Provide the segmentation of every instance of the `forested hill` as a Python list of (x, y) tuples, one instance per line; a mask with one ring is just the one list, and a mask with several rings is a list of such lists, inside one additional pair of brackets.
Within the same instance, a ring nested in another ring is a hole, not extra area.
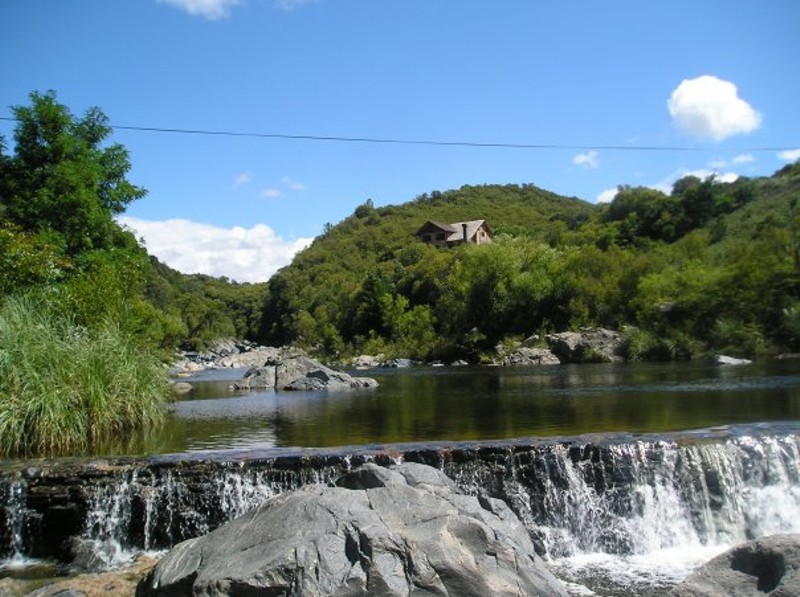
[[(366, 314), (367, 305), (356, 306), (370, 291), (370, 284), (385, 284), (388, 294), (398, 293), (398, 274), (402, 270), (409, 274), (426, 265), (433, 268), (446, 256), (418, 241), (414, 234), (428, 219), (444, 223), (484, 219), (496, 235), (522, 235), (545, 242), (559, 236), (561, 232), (588, 221), (596, 206), (575, 198), (565, 198), (530, 185), (465, 186), (451, 191), (426, 193), (407, 203), (397, 206), (374, 207), (371, 199), (357, 207), (351, 216), (334, 226), (327, 224), (324, 231), (310, 246), (295, 257), (291, 265), (275, 276), (271, 284), (270, 301), (264, 314), (264, 326), (269, 342), (312, 344), (324, 329), (325, 351), (347, 350), (340, 344), (343, 335), (349, 343), (363, 344), (364, 337), (380, 337), (382, 326), (377, 313)], [(371, 311), (379, 310), (374, 304)]]
[[(367, 352), (421, 358), (482, 358), (499, 342), (515, 342), (530, 336), (589, 324), (628, 329), (630, 358), (678, 358), (722, 350), (748, 355), (795, 348), (800, 335), (800, 304), (798, 295), (800, 166), (792, 165), (769, 177), (725, 183), (688, 177), (678, 181), (669, 195), (649, 188), (622, 187), (612, 204), (599, 206), (547, 192), (530, 185), (467, 186), (457, 190), (425, 194), (406, 204), (375, 208), (369, 200), (338, 225), (331, 226), (270, 281), (261, 327), (261, 340), (274, 344), (299, 344), (329, 357)], [(497, 236), (491, 245), (438, 249), (421, 243), (413, 234), (428, 220), (452, 222), (484, 218)]]

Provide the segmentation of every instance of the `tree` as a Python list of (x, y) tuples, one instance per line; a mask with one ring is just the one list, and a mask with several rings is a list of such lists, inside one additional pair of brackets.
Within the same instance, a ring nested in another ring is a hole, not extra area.
[(55, 92), (51, 91), (44, 94), (33, 92), (30, 96), (31, 106), (14, 106), (13, 112), (17, 121), (14, 136), (14, 154), (6, 157), (4, 144), (0, 144), (0, 215), (29, 231), (53, 235), (63, 246), (67, 254), (74, 256), (88, 250), (111, 248), (127, 242), (112, 216), (123, 212), (129, 203), (144, 196), (147, 191), (130, 183), (126, 178), (130, 165), (128, 151), (120, 144), (101, 146), (111, 132), (107, 117), (97, 108), (90, 108), (82, 119), (75, 118), (66, 106), (58, 103)]

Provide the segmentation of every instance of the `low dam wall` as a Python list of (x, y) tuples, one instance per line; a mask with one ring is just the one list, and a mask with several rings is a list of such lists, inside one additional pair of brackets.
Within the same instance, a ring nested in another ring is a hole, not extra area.
[(728, 543), (779, 532), (800, 532), (800, 423), (765, 426), (754, 425), (656, 436), (616, 435), (542, 439), (530, 438), (493, 442), (472, 442), (263, 451), (91, 460), (0, 462), (0, 564), (31, 558), (52, 558), (89, 567), (112, 567), (141, 551), (165, 549), (185, 539), (201, 535), (238, 516), (270, 496), (310, 483), (332, 483), (338, 475), (369, 460), (385, 466), (404, 460), (438, 466), (468, 494), (484, 493), (506, 500), (530, 530), (539, 552), (554, 559), (581, 553), (639, 554), (687, 544)]

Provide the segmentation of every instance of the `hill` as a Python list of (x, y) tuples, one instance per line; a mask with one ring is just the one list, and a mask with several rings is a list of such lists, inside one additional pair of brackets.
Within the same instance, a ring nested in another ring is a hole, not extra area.
[[(794, 165), (768, 177), (725, 183), (688, 177), (677, 182), (670, 195), (647, 188), (622, 187), (611, 205), (597, 206), (525, 185), (466, 186), (454, 191), (427, 193), (405, 204), (375, 208), (369, 200), (338, 225), (326, 227), (326, 231), (271, 280), (261, 324), (261, 340), (274, 344), (298, 344), (330, 358), (364, 352), (421, 358), (467, 358), (478, 361), (499, 342), (516, 342), (523, 338), (586, 325), (603, 325), (629, 329), (631, 359), (688, 357), (718, 350), (750, 355), (794, 348), (800, 328), (797, 277), (798, 233), (797, 200), (800, 195), (800, 166)], [(450, 222), (484, 218), (497, 235), (489, 246), (465, 245), (440, 250), (420, 242), (413, 233), (427, 220)]]

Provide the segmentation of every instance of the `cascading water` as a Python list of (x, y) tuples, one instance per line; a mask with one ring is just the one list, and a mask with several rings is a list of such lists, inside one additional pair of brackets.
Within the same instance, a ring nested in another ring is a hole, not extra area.
[(86, 525), (77, 542), (93, 554), (88, 566), (92, 568), (112, 568), (128, 562), (138, 553), (164, 550), (186, 539), (206, 534), (221, 524), (239, 516), (274, 495), (310, 483), (332, 484), (342, 470), (332, 466), (321, 469), (291, 470), (260, 469), (240, 462), (195, 471), (187, 467), (150, 469), (136, 468), (114, 476), (90, 488), (86, 505)]
[[(370, 459), (385, 465), (404, 459), (441, 467), (466, 493), (485, 493), (507, 500), (530, 530), (538, 548), (562, 579), (605, 594), (656, 594), (680, 581), (692, 568), (731, 545), (744, 540), (776, 533), (800, 532), (800, 436), (795, 429), (781, 433), (751, 427), (704, 434), (676, 434), (670, 438), (602, 437), (567, 440), (441, 445), (408, 445), (404, 449), (319, 453), (212, 461), (153, 460), (86, 473), (86, 477), (40, 494), (49, 481), (43, 471), (0, 483), (4, 503), (0, 525), (0, 558), (23, 558), (42, 548), (26, 544), (30, 537), (46, 537), (50, 531), (45, 522), (56, 520), (58, 512), (82, 512), (81, 527), (72, 539), (94, 555), (94, 567), (113, 567), (141, 551), (163, 550), (187, 538), (202, 535), (276, 494), (310, 483), (331, 484), (344, 471)], [(64, 484), (64, 473), (59, 468), (52, 478)], [(58, 501), (75, 498), (78, 505)]]
[[(543, 450), (511, 451), (504, 455), (506, 473), (492, 491), (510, 502), (536, 537), (540, 550), (548, 556), (562, 576), (607, 591), (616, 592), (639, 584), (636, 593), (667, 587), (681, 580), (691, 568), (737, 542), (777, 533), (800, 532), (800, 441), (796, 435), (769, 437), (739, 437), (720, 443), (681, 444), (667, 441), (621, 443), (602, 448), (555, 445)], [(487, 461), (474, 461), (467, 467), (453, 465), (453, 473), (466, 489), (477, 490), (501, 463), (499, 457)]]
[(0, 547), (5, 543), (8, 557), (4, 562), (0, 560), (0, 567), (17, 565), (25, 562), (23, 533), (24, 529), (26, 493), (26, 486), (21, 480), (13, 480), (6, 484), (0, 485), (0, 499), (3, 506), (3, 523), (0, 527)]

